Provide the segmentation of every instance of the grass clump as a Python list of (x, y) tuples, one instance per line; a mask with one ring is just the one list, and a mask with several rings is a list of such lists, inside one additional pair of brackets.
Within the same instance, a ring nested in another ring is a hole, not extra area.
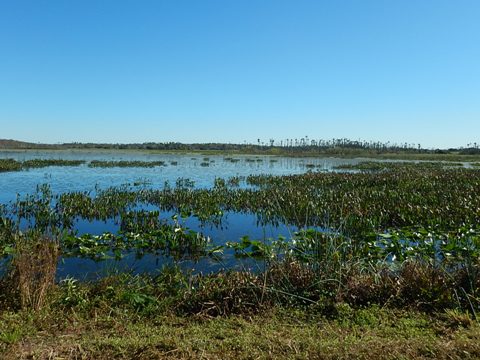
[(0, 159), (0, 172), (18, 171), (22, 169), (21, 163), (13, 159)]
[(59, 247), (58, 242), (50, 238), (31, 231), (24, 234), (20, 232), (14, 236), (14, 243), (9, 262), (6, 267), (6, 271), (0, 281), (0, 287), (3, 293), (0, 299), (2, 306), (0, 307), (30, 309), (36, 311), (40, 310), (46, 303), (50, 292), (54, 286), (55, 277), (59, 255)]
[(94, 168), (101, 168), (124, 167), (136, 167), (151, 168), (161, 166), (168, 166), (164, 161), (110, 161), (92, 160), (88, 166)]
[(73, 160), (53, 159), (34, 159), (30, 160), (27, 160), (22, 163), (22, 167), (26, 169), (31, 168), (40, 168), (52, 166), (78, 166), (83, 164), (86, 162), (83, 160)]
[(21, 307), (34, 310), (38, 310), (45, 304), (49, 291), (54, 283), (59, 253), (59, 248), (56, 242), (48, 238), (34, 238), (18, 238), (16, 242), (16, 250), (13, 256), (13, 273), (12, 277), (17, 285), (20, 298)]
[(349, 170), (372, 171), (391, 171), (410, 168), (415, 169), (437, 169), (457, 167), (464, 167), (463, 163), (455, 162), (431, 161), (412, 161), (408, 162), (400, 161), (395, 162), (391, 161), (363, 161), (356, 164), (344, 164), (335, 166), (334, 169), (339, 170)]
[(52, 159), (34, 159), (23, 161), (19, 161), (12, 159), (0, 159), (0, 172), (14, 171), (18, 171), (25, 170), (33, 168), (40, 168), (52, 166), (78, 166), (86, 162), (83, 160), (74, 160)]

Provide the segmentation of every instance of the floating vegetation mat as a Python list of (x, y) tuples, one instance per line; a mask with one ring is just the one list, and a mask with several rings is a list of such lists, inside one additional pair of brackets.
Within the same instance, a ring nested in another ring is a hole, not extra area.
[(93, 160), (89, 163), (89, 167), (105, 168), (118, 167), (141, 167), (150, 168), (160, 166), (167, 166), (166, 161), (107, 161)]
[[(18, 198), (16, 202), (5, 204), (0, 208), (3, 251), (8, 254), (15, 232), (27, 227), (42, 232), (61, 232), (67, 240), (64, 254), (81, 255), (91, 254), (98, 258), (106, 254), (135, 248), (141, 252), (162, 250), (168, 253), (182, 253), (205, 255), (217, 250), (203, 235), (185, 227), (178, 220), (192, 217), (203, 223), (221, 225), (224, 213), (252, 214), (257, 217), (258, 224), (283, 225), (303, 230), (290, 236), (284, 243), (308, 246), (296, 252), (306, 254), (320, 250), (309, 250), (312, 243), (322, 244), (323, 234), (336, 241), (334, 246), (349, 256), (372, 257), (379, 259), (402, 260), (422, 253), (436, 259), (444, 259), (462, 252), (458, 249), (467, 248), (470, 254), (474, 254), (478, 244), (478, 229), (480, 221), (480, 171), (461, 168), (444, 169), (439, 167), (421, 168), (406, 166), (387, 171), (352, 173), (312, 173), (288, 176), (255, 175), (246, 178), (234, 177), (227, 179), (217, 178), (211, 188), (197, 190), (192, 180), (179, 178), (174, 187), (167, 185), (161, 189), (148, 188), (148, 183), (140, 189), (126, 186), (90, 192), (68, 192), (54, 195), (48, 186), (39, 187), (37, 193)], [(233, 239), (228, 247), (226, 243), (218, 244), (239, 254), (243, 251), (249, 255), (272, 254), (265, 246), (286, 247), (280, 239), (261, 239), (245, 240)], [(74, 224), (78, 219), (112, 221), (120, 225), (118, 234), (110, 235), (107, 230), (98, 240), (84, 234), (78, 235)], [(166, 212), (176, 214), (174, 219), (161, 219)], [(296, 249), (290, 248), (286, 252), (295, 253)], [(98, 250), (86, 250), (89, 246)], [(238, 187), (244, 181), (246, 186)]]
[[(233, 305), (221, 305), (231, 300), (242, 309), (253, 304), (250, 310), (270, 304), (291, 304), (316, 307), (344, 301), (357, 307), (372, 304), (407, 306), (413, 305), (423, 309), (461, 308), (475, 314), (480, 310), (480, 175), (479, 169), (431, 167), (416, 167), (408, 165), (386, 170), (348, 173), (309, 173), (288, 176), (254, 175), (227, 179), (216, 178), (210, 188), (197, 188), (192, 180), (180, 177), (174, 185), (165, 184), (163, 188), (121, 186), (87, 192), (69, 192), (54, 194), (48, 185), (39, 186), (36, 192), (0, 206), (0, 250), (5, 262), (21, 259), (38, 259), (32, 254), (22, 254), (23, 249), (42, 249), (38, 242), (49, 240), (64, 261), (97, 263), (154, 257), (163, 261), (148, 269), (153, 275), (165, 264), (188, 264), (187, 270), (193, 275), (182, 283), (187, 284), (181, 299), (191, 299), (192, 294), (199, 297), (191, 309), (195, 313), (205, 312), (210, 316), (230, 312)], [(225, 214), (246, 214), (255, 218), (258, 225), (283, 226), (293, 230), (285, 236), (228, 236), (230, 222), (224, 222)], [(200, 262), (219, 264), (214, 272), (205, 277), (194, 270)], [(202, 229), (225, 226), (227, 236), (221, 239), (207, 235)], [(242, 272), (235, 271), (234, 263), (248, 263), (258, 267)], [(187, 226), (187, 220), (193, 218), (205, 227), (194, 228)], [(80, 231), (77, 225), (79, 220), (87, 225)]]
[(338, 165), (333, 168), (339, 170), (350, 170), (373, 171), (398, 170), (398, 169), (413, 168), (439, 169), (453, 167), (462, 167), (465, 165), (463, 163), (455, 162), (431, 162), (427, 161), (417, 162), (402, 162), (380, 161), (365, 161), (355, 164), (348, 164)]
[(0, 172), (14, 171), (18, 171), (31, 168), (40, 168), (52, 166), (78, 166), (85, 163), (87, 161), (81, 160), (72, 160), (50, 159), (37, 159), (27, 160), (22, 162), (12, 159), (0, 159)]

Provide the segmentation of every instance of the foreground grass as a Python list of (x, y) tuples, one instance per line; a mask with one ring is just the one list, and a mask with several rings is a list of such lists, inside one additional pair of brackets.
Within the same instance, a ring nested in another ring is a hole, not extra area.
[(164, 358), (187, 359), (277, 359), (281, 358), (312, 359), (474, 359), (480, 357), (480, 326), (465, 315), (451, 312), (433, 315), (427, 315), (413, 311), (393, 311), (376, 307), (354, 310), (346, 306), (335, 319), (328, 319), (303, 311), (278, 308), (249, 318), (236, 316), (220, 317), (210, 319), (164, 315), (147, 319), (128, 312), (114, 315), (102, 314), (79, 315), (73, 312), (58, 313), (53, 309), (34, 314), (26, 312), (16, 313), (7, 312), (0, 315), (0, 356), (4, 359), (112, 359), (151, 359)]
[[(455, 292), (444, 276), (450, 275), (422, 262), (405, 262), (399, 272), (388, 274), (384, 271), (369, 273), (366, 267), (360, 274), (344, 267), (340, 271), (346, 277), (332, 283), (333, 273), (329, 267), (314, 272), (307, 266), (285, 260), (271, 265), (265, 273), (255, 274), (248, 272), (222, 272), (205, 275), (185, 274), (175, 267), (165, 267), (156, 276), (119, 273), (84, 283), (68, 277), (56, 284), (45, 268), (46, 261), (37, 261), (41, 249), (51, 249), (47, 242), (44, 247), (22, 248), (11, 264), (9, 271), (0, 282), (0, 359), (283, 359), (480, 359), (480, 324), (475, 320), (478, 298), (464, 290), (468, 305), (463, 307), (459, 290)], [(42, 289), (48, 289), (41, 298), (37, 296)], [(475, 277), (473, 286), (479, 288)], [(452, 298), (452, 289), (458, 297)]]

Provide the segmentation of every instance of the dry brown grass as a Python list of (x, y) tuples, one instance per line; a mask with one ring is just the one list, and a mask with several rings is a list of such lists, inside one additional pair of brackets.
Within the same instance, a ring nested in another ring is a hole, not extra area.
[(12, 278), (19, 296), (22, 309), (28, 309), (39, 310), (44, 304), (49, 291), (54, 284), (59, 254), (59, 247), (57, 241), (44, 237), (33, 240), (19, 237), (16, 242), (17, 246), (13, 261), (13, 274)]

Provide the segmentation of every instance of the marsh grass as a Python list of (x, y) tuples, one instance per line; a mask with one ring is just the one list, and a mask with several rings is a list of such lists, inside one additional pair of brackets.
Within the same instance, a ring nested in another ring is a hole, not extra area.
[[(195, 189), (192, 180), (179, 179), (173, 189), (131, 191), (125, 188), (111, 188), (94, 194), (67, 193), (54, 198), (48, 187), (40, 188), (37, 195), (19, 199), (12, 207), (15, 216), (36, 220), (37, 232), (15, 233), (4, 207), (0, 227), (4, 253), (11, 257), (10, 272), (0, 280), (0, 354), (5, 358), (25, 357), (132, 358), (336, 358), (386, 359), (390, 358), (473, 359), (480, 357), (478, 315), (480, 308), (480, 276), (478, 218), (478, 171), (464, 169), (412, 168), (408, 166), (380, 173), (340, 174), (309, 174), (282, 177), (252, 176), (246, 180), (252, 188), (236, 189), (240, 179), (216, 179), (212, 189)], [(241, 256), (262, 261), (256, 269), (226, 270), (206, 274), (183, 271), (176, 265), (149, 274), (119, 273), (89, 282), (69, 278), (54, 282), (59, 246), (79, 256), (95, 256), (116, 249), (133, 248), (148, 251), (166, 248), (171, 253), (189, 253), (198, 248), (204, 256), (208, 255), (205, 239), (175, 222), (184, 215), (208, 219), (232, 209), (236, 211), (249, 211), (267, 219), (300, 226), (289, 238), (267, 239), (244, 238), (230, 247)], [(54, 237), (44, 235), (58, 225), (68, 230), (69, 219), (75, 216), (90, 218), (118, 218), (123, 235), (77, 236), (71, 232), (57, 242)], [(162, 227), (158, 211), (131, 210), (138, 201), (177, 211), (174, 225)]]
[[(104, 294), (103, 302), (117, 309), (153, 314), (169, 306), (177, 315), (210, 317), (260, 313), (272, 307), (311, 308), (326, 316), (335, 315), (339, 302), (354, 307), (377, 305), (431, 311), (458, 309), (469, 312), (474, 319), (480, 308), (478, 288), (480, 284), (478, 215), (477, 210), (480, 199), (474, 189), (478, 188), (479, 174), (476, 170), (417, 169), (408, 167), (382, 173), (336, 174), (309, 173), (293, 176), (249, 176), (247, 181), (251, 188), (231, 189), (239, 182), (216, 178), (212, 189), (196, 189), (189, 179), (178, 179), (175, 189), (168, 186), (161, 190), (114, 188), (96, 192), (95, 197), (85, 193), (66, 193), (54, 198), (48, 188), (42, 188), (37, 195), (19, 199), (12, 207), (15, 215), (37, 220), (35, 225), (46, 227), (63, 226), (74, 216), (96, 219), (119, 218), (122, 236), (106, 233), (96, 236), (77, 236), (70, 231), (60, 242), (65, 254), (101, 259), (108, 251), (135, 249), (143, 253), (164, 249), (177, 260), (185, 257), (179, 255), (198, 253), (202, 256), (210, 256), (216, 249), (209, 248), (205, 238), (175, 222), (174, 226), (163, 226), (159, 220), (160, 209), (176, 210), (175, 219), (192, 216), (207, 220), (222, 216), (224, 211), (251, 212), (270, 221), (275, 218), (282, 224), (296, 224), (300, 230), (283, 239), (251, 239), (246, 237), (228, 246), (237, 255), (261, 261), (264, 266), (253, 271), (220, 271), (214, 274), (186, 276), (180, 273), (165, 277), (142, 277), (142, 281), (131, 281), (128, 286), (113, 282), (107, 290), (99, 287), (97, 293)], [(43, 299), (51, 282), (55, 257), (52, 250), (36, 248), (36, 242), (20, 243), (15, 260), (23, 270), (23, 281), (17, 276), (23, 288), (26, 307), (41, 307), (34, 294)], [(132, 210), (132, 206), (140, 202), (157, 206), (156, 211)], [(99, 298), (87, 292), (84, 303), (97, 303)], [(174, 298), (166, 289), (176, 289)], [(44, 256), (43, 263), (34, 256)], [(38, 284), (29, 283), (27, 279), (34, 279)], [(71, 282), (70, 291), (76, 290)]]
[(15, 242), (16, 247), (12, 260), (12, 269), (13, 273), (11, 277), (15, 285), (20, 300), (21, 308), (26, 309), (39, 310), (45, 303), (49, 292), (54, 284), (59, 254), (59, 247), (57, 241), (50, 238), (31, 233), (27, 236), (23, 235), (17, 235)]
[(40, 168), (52, 166), (79, 166), (85, 163), (87, 161), (83, 160), (73, 160), (53, 159), (33, 159), (31, 160), (27, 160), (22, 163), (22, 167), (26, 169), (33, 168)]
[(167, 166), (166, 162), (164, 161), (112, 161), (92, 160), (88, 166), (94, 168), (109, 168), (118, 167), (122, 168), (127, 167), (136, 167), (151, 168), (161, 166)]
[(333, 170), (348, 170), (371, 171), (388, 171), (412, 168), (413, 169), (434, 169), (453, 168), (457, 167), (459, 168), (464, 167), (464, 164), (460, 162), (429, 161), (412, 161), (408, 162), (402, 161), (363, 161), (356, 164), (343, 164), (335, 166)]
[(0, 354), (4, 359), (26, 358), (48, 358), (53, 355), (65, 358), (200, 358), (264, 358), (267, 351), (272, 358), (388, 359), (392, 358), (445, 359), (474, 359), (480, 357), (480, 330), (473, 314), (458, 304), (453, 295), (461, 289), (455, 278), (425, 262), (405, 262), (398, 268), (381, 267), (368, 269), (353, 261), (347, 261), (340, 276), (333, 282), (329, 268), (288, 258), (272, 260), (263, 272), (227, 271), (204, 275), (181, 271), (178, 267), (165, 267), (156, 275), (136, 275), (126, 272), (116, 274), (91, 282), (82, 282), (68, 278), (55, 285), (38, 277), (36, 281), (49, 284), (49, 296), (45, 297), (41, 307), (28, 306), (20, 311), (0, 309)]
[(0, 159), (0, 172), (17, 171), (21, 170), (21, 163), (13, 159)]
[(23, 161), (19, 161), (12, 159), (0, 159), (0, 172), (15, 171), (25, 170), (33, 168), (42, 168), (52, 166), (78, 166), (83, 164), (86, 162), (83, 160), (74, 160), (52, 159), (34, 159)]

